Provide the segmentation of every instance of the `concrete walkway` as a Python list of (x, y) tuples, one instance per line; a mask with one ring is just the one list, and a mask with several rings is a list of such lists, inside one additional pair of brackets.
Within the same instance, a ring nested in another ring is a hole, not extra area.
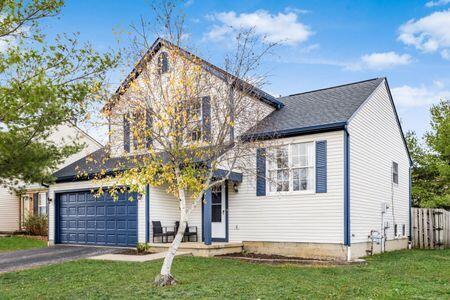
[(85, 258), (91, 257), (96, 255), (100, 255), (122, 251), (122, 249), (103, 247), (79, 246), (57, 245), (51, 247), (2, 253), (0, 255), (0, 273), (15, 271), (33, 268), (39, 266), (62, 263), (63, 262)]
[[(90, 257), (89, 258), (89, 259), (98, 260), (119, 261), (126, 262), (143, 262), (156, 260), (165, 258), (166, 252), (158, 252), (160, 253), (156, 253), (144, 255), (139, 255), (117, 254), (107, 254)], [(181, 256), (192, 255), (192, 253), (188, 252), (177, 252), (175, 256)]]

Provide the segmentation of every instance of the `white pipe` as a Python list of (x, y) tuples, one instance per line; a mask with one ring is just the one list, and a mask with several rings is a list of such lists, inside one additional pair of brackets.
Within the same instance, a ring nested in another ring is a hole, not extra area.
[(348, 246), (347, 249), (347, 261), (351, 261), (352, 259), (351, 246)]

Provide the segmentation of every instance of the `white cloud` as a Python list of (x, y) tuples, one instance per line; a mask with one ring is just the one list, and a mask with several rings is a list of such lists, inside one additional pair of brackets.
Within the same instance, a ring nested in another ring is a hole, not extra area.
[(398, 54), (395, 52), (391, 51), (389, 52), (385, 52), (366, 54), (362, 56), (359, 61), (345, 64), (344, 69), (346, 70), (357, 71), (365, 69), (376, 70), (380, 70), (392, 68), (398, 66), (410, 64), (412, 61), (412, 57), (407, 54)]
[(399, 65), (408, 65), (411, 61), (411, 56), (407, 54), (398, 54), (392, 51), (391, 52), (375, 53), (363, 55), (361, 58), (361, 60), (366, 67), (370, 69), (384, 69), (393, 67)]
[(446, 5), (450, 3), (450, 0), (439, 0), (437, 1), (430, 1), (425, 4), (426, 7), (429, 7), (442, 6)]
[(301, 9), (293, 7), (286, 7), (284, 11), (287, 12), (293, 12), (297, 14), (307, 14), (311, 12), (309, 10)]
[(444, 59), (449, 60), (450, 60), (450, 51), (449, 49), (445, 49), (441, 51), (441, 55)]
[(445, 84), (440, 80), (437, 80), (433, 81), (433, 84), (437, 87), (441, 89), (444, 88)]
[[(400, 33), (398, 39), (407, 45), (411, 45), (424, 52), (435, 52), (439, 50), (447, 52), (450, 47), (450, 9), (447, 10), (436, 12), (417, 20), (410, 20), (399, 28)], [(446, 54), (441, 53), (444, 58)]]
[(253, 29), (258, 36), (260, 36), (263, 42), (274, 43), (274, 42), (283, 44), (294, 45), (307, 41), (313, 33), (308, 26), (298, 21), (298, 12), (289, 11), (291, 12), (272, 14), (264, 10), (258, 10), (252, 13), (245, 13), (237, 14), (233, 11), (217, 13), (207, 17), (211, 20), (221, 23), (220, 25), (216, 25), (206, 34), (206, 38), (213, 40), (222, 40), (235, 31), (241, 29)]
[(187, 7), (188, 7), (194, 4), (194, 0), (187, 0), (186, 2), (185, 0), (184, 6)]
[(404, 108), (411, 108), (415, 107), (428, 106), (438, 102), (442, 99), (450, 99), (450, 90), (445, 90), (441, 84), (440, 87), (428, 87), (424, 85), (418, 87), (414, 87), (407, 85), (403, 85), (403, 86), (392, 88), (392, 92), (394, 100), (397, 106)]

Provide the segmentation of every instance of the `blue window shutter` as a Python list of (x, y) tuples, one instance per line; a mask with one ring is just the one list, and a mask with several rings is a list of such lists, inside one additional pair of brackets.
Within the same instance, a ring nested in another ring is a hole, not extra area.
[(326, 193), (327, 191), (327, 141), (317, 141), (316, 144), (316, 193)]
[(256, 176), (257, 174), (256, 183), (256, 195), (259, 196), (265, 196), (266, 194), (266, 149), (264, 148), (258, 148), (257, 150), (256, 167)]
[[(151, 111), (148, 109), (147, 108), (146, 115), (146, 127), (150, 129), (151, 129), (152, 127), (152, 120)], [(153, 131), (149, 130), (146, 137), (146, 147), (149, 148), (152, 144), (152, 135), (151, 137), (152, 132)]]
[(202, 107), (201, 105), (202, 111), (202, 135), (203, 140), (208, 141), (210, 141), (211, 137), (211, 108), (210, 97), (206, 96), (202, 98)]
[(130, 152), (130, 124), (129, 119), (127, 115), (124, 115), (123, 118), (123, 132), (124, 136), (123, 139), (124, 149), (126, 152)]

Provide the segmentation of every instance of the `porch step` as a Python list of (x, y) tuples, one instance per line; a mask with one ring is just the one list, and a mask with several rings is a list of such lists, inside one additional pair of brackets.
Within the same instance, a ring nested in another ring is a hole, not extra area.
[[(243, 243), (238, 242), (226, 243), (214, 243), (210, 245), (206, 245), (202, 243), (198, 242), (186, 242), (180, 244), (179, 251), (188, 252), (192, 253), (193, 256), (197, 256), (208, 257), (219, 255), (234, 253), (241, 253), (243, 249)], [(170, 243), (148, 243), (152, 251), (159, 252), (163, 252), (167, 251), (170, 246)]]

